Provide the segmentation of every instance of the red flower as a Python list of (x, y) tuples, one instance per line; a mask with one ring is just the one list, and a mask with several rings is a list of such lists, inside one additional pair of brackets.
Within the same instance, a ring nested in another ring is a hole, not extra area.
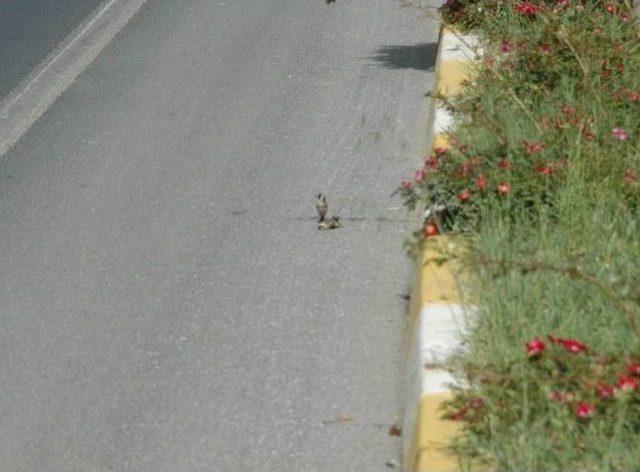
[(608, 3), (603, 6), (608, 13), (613, 14), (616, 12), (616, 7), (610, 3)]
[(434, 156), (430, 156), (429, 158), (425, 159), (425, 165), (428, 169), (433, 170), (437, 168), (439, 163), (439, 162), (438, 158)]
[(424, 181), (425, 173), (423, 169), (420, 169), (416, 171), (414, 175), (414, 181), (417, 183), (421, 182), (423, 179)]
[(629, 16), (625, 14), (622, 14), (620, 18), (621, 22), (626, 23), (629, 21)]
[(525, 344), (526, 353), (530, 357), (536, 356), (540, 354), (545, 350), (546, 346), (543, 341), (538, 338), (534, 338), (534, 339), (526, 343)]
[(595, 413), (596, 409), (595, 405), (584, 402), (579, 402), (575, 409), (575, 414), (580, 418), (586, 418), (591, 417)]
[(437, 225), (433, 220), (429, 220), (425, 225), (423, 229), (423, 233), (426, 238), (437, 236), (439, 234), (439, 230)]
[(532, 17), (536, 16), (537, 12), (539, 11), (539, 7), (530, 3), (526, 2), (521, 2), (514, 5), (517, 12), (523, 15)]
[(632, 391), (637, 389), (638, 385), (638, 380), (634, 377), (625, 375), (621, 375), (618, 379), (617, 383), (619, 388), (626, 391)]
[(483, 191), (485, 190), (487, 186), (487, 182), (486, 178), (482, 175), (481, 175), (476, 178), (475, 183), (476, 186), (478, 190)]
[(503, 41), (500, 46), (500, 51), (503, 53), (508, 53), (512, 50), (513, 46), (513, 45), (511, 42), (507, 41)]
[(436, 147), (434, 150), (436, 156), (442, 156), (448, 152), (447, 148), (443, 147)]
[(611, 133), (613, 138), (623, 141), (627, 141), (628, 137), (627, 133), (624, 128), (618, 127), (616, 127), (612, 129)]
[(547, 43), (542, 43), (544, 44), (540, 45), (540, 51), (541, 53), (546, 55), (551, 53), (551, 46)]
[(630, 374), (635, 375), (640, 375), (640, 363), (636, 362), (630, 362), (628, 366), (628, 370)]
[(555, 173), (555, 169), (554, 169), (553, 165), (546, 165), (544, 166), (540, 166), (536, 168), (535, 167), (535, 172), (542, 175), (551, 175)]
[(507, 182), (502, 182), (498, 185), (497, 190), (500, 195), (507, 195), (511, 190), (510, 184)]
[(597, 395), (601, 398), (609, 398), (613, 396), (615, 391), (614, 387), (606, 384), (599, 384), (596, 388)]
[(627, 169), (624, 174), (624, 180), (628, 182), (634, 182), (637, 180), (637, 176), (636, 175), (631, 169)]
[(509, 161), (505, 159), (501, 159), (497, 164), (500, 169), (506, 170), (511, 168), (511, 165)]
[(559, 342), (564, 348), (567, 352), (572, 353), (578, 353), (583, 352), (588, 350), (588, 346), (575, 339), (560, 339)]
[(457, 195), (458, 200), (461, 202), (465, 202), (471, 199), (471, 194), (470, 190), (467, 189)]
[(535, 154), (543, 150), (545, 146), (544, 147), (544, 143), (536, 141), (529, 142), (525, 140), (524, 139), (523, 144), (525, 151), (529, 154)]
[(401, 184), (402, 188), (405, 189), (409, 189), (411, 186), (412, 185), (410, 181), (406, 180), (403, 180)]

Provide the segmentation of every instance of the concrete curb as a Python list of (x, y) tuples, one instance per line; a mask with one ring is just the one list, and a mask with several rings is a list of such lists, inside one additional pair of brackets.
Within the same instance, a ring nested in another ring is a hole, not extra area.
[[(442, 264), (433, 261), (442, 255), (443, 249), (450, 254), (461, 250), (454, 238), (440, 236), (428, 240), (417, 264), (409, 312), (405, 384), (404, 420), (403, 425), (403, 470), (422, 472), (457, 472), (460, 468), (457, 458), (449, 452), (448, 447), (458, 430), (457, 423), (441, 418), (440, 406), (451, 397), (451, 389), (457, 381), (442, 365), (443, 361), (462, 348), (462, 336), (466, 317), (461, 298), (461, 292), (450, 261)], [(436, 65), (436, 96), (454, 96), (459, 90), (462, 82), (469, 78), (469, 64), (477, 58), (477, 39), (471, 36), (461, 35), (445, 28), (441, 32)], [(429, 149), (448, 146), (447, 132), (453, 124), (453, 116), (433, 98), (431, 104), (429, 127), (430, 136)]]

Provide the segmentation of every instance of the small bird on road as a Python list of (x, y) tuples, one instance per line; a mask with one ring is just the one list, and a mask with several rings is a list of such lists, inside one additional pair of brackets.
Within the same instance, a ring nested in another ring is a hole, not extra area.
[(319, 222), (323, 222), (327, 213), (328, 209), (328, 206), (325, 195), (321, 193), (320, 192), (317, 196), (316, 207), (319, 217)]
[(318, 225), (318, 230), (330, 230), (339, 228), (342, 226), (339, 220), (341, 218), (338, 216), (333, 216), (325, 220), (321, 220)]

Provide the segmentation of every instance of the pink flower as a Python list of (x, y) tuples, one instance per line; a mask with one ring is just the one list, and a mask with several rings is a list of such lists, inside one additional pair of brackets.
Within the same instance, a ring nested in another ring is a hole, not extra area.
[(498, 185), (497, 190), (500, 195), (505, 195), (509, 194), (511, 190), (511, 185), (507, 182), (502, 182)]
[(547, 43), (542, 43), (544, 44), (540, 45), (540, 51), (541, 53), (546, 55), (551, 53), (551, 46)]
[(423, 179), (424, 181), (425, 173), (423, 169), (420, 169), (416, 171), (414, 175), (414, 181), (417, 183), (421, 182)]
[(604, 8), (608, 13), (613, 14), (616, 12), (616, 8), (613, 4), (609, 3), (608, 3), (604, 5)]
[(629, 21), (629, 16), (625, 14), (622, 14), (620, 18), (621, 22), (626, 23)]
[(595, 413), (596, 409), (595, 405), (584, 402), (579, 402), (575, 409), (575, 414), (580, 418), (586, 418), (591, 417)]
[(439, 230), (437, 224), (432, 220), (428, 221), (425, 225), (423, 231), (424, 236), (428, 238), (436, 236), (439, 234)]
[(616, 127), (612, 129), (611, 133), (613, 138), (623, 141), (627, 141), (628, 137), (627, 133), (624, 128), (618, 127)]
[(636, 390), (638, 386), (638, 380), (634, 377), (625, 375), (621, 375), (618, 379), (618, 386), (621, 390), (630, 391)]
[(601, 398), (609, 398), (613, 396), (615, 391), (614, 387), (606, 384), (599, 384), (596, 388), (597, 395)]
[(536, 356), (541, 354), (545, 350), (546, 346), (543, 341), (536, 337), (532, 340), (526, 343), (525, 344), (526, 353), (530, 357)]
[(402, 188), (405, 189), (409, 189), (411, 186), (412, 185), (410, 181), (406, 180), (403, 180), (401, 183)]
[(588, 350), (588, 346), (575, 339), (560, 339), (559, 341), (566, 351), (570, 353), (578, 353), (583, 352)]
[(539, 7), (528, 2), (520, 2), (515, 5), (515, 10), (519, 13), (526, 16), (532, 17), (536, 16), (537, 12), (539, 11)]
[(475, 183), (476, 186), (478, 190), (483, 191), (485, 190), (487, 186), (487, 182), (486, 178), (482, 175), (481, 175), (476, 178)]
[(640, 375), (640, 363), (638, 362), (630, 362), (628, 365), (628, 370), (631, 375)]
[(439, 159), (435, 156), (431, 156), (426, 159), (425, 160), (425, 166), (430, 170), (434, 170), (438, 167), (439, 163)]
[(500, 51), (503, 53), (508, 53), (513, 49), (513, 45), (511, 42), (507, 41), (503, 41), (500, 46)]
[(461, 202), (465, 202), (471, 199), (471, 194), (470, 190), (467, 189), (457, 195), (458, 200)]
[(497, 164), (500, 169), (506, 170), (511, 168), (511, 165), (509, 161), (505, 159), (502, 159), (498, 161), (498, 164)]

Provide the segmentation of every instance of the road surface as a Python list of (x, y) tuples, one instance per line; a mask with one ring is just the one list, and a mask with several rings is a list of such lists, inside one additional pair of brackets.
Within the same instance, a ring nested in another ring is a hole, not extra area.
[[(401, 251), (405, 213), (390, 193), (415, 165), (424, 150), (425, 94), (431, 86), (436, 25), (394, 0), (350, 0), (329, 7), (320, 0), (150, 0), (90, 66), (0, 162), (0, 471), (73, 471), (166, 472), (187, 471), (240, 471), (363, 472), (388, 470), (386, 462), (399, 460), (399, 438), (388, 435), (389, 426), (400, 422), (402, 346), (410, 265)], [(327, 193), (331, 211), (341, 215), (345, 227), (334, 231), (315, 230), (314, 194)]]

